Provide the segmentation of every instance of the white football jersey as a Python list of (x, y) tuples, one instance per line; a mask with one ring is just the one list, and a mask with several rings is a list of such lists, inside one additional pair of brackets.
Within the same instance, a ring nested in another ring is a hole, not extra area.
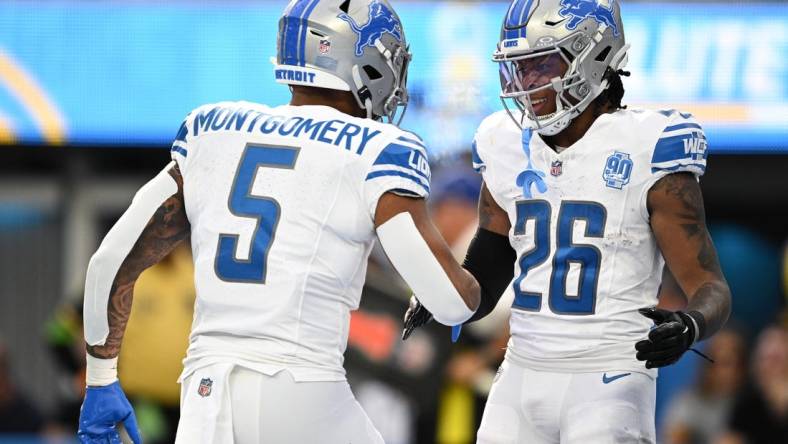
[[(508, 356), (529, 368), (545, 371), (594, 372), (616, 370), (631, 370), (655, 375), (655, 371), (645, 369), (644, 363), (635, 359), (635, 343), (646, 336), (653, 322), (638, 313), (637, 308), (655, 305), (664, 262), (650, 227), (646, 203), (648, 191), (657, 180), (672, 172), (686, 171), (701, 176), (706, 167), (706, 139), (700, 126), (690, 115), (674, 111), (620, 110), (599, 117), (581, 140), (557, 154), (534, 132), (519, 129), (505, 111), (495, 113), (483, 121), (475, 137), (473, 153), (474, 167), (479, 171), (497, 204), (507, 212), (511, 225), (509, 239), (517, 254), (514, 279), (508, 290), (514, 293)], [(542, 176), (546, 189), (541, 190), (533, 181), (534, 175)]]
[(379, 197), (388, 191), (425, 198), (429, 192), (430, 171), (423, 142), (417, 137), (394, 126), (350, 116), (326, 106), (282, 106), (273, 108), (246, 102), (227, 102), (199, 107), (186, 118), (171, 149), (182, 173), (186, 213), (191, 226), (191, 244), (194, 256), (196, 293), (195, 313), (183, 377), (204, 365), (229, 361), (270, 375), (287, 368), (297, 381), (344, 380), (343, 357), (348, 334), (350, 311), (358, 307), (368, 258), (375, 236), (373, 219)]

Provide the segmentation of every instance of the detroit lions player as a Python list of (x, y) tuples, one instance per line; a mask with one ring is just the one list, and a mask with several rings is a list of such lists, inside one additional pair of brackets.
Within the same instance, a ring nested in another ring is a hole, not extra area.
[(132, 204), (104, 240), (88, 266), (85, 300), (85, 335), (88, 346), (87, 392), (81, 413), (79, 435), (83, 442), (117, 441), (116, 422), (124, 421), (135, 442), (140, 442), (133, 413), (119, 385), (115, 368), (137, 276), (188, 237), (194, 254), (197, 297), (190, 343), (184, 364), (178, 443), (375, 443), (383, 441), (349, 390), (342, 364), (351, 311), (358, 307), (368, 257), (375, 236), (407, 283), (441, 322), (451, 326), (469, 319), (479, 303), (479, 284), (459, 266), (426, 214), (425, 199), (429, 192), (430, 171), (423, 141), (393, 125), (398, 109), (407, 104), (406, 76), (410, 56), (401, 23), (386, 0), (292, 0), (280, 20), (275, 74), (277, 81), (291, 86), (291, 104), (275, 107), (245, 102), (227, 102), (198, 107), (185, 119), (172, 146), (173, 162), (138, 192)]
[[(617, 0), (514, 0), (508, 9), (494, 61), (500, 65), (502, 97), (508, 109), (491, 115), (482, 122), (474, 140), (473, 161), (484, 180), (479, 209), (480, 227), (464, 265), (482, 285), (482, 305), (470, 321), (486, 316), (504, 291), (514, 291), (508, 350), (486, 405), (477, 440), (481, 443), (587, 443), (654, 442), (655, 368), (672, 364), (696, 342), (716, 333), (730, 314), (730, 294), (707, 230), (698, 179), (706, 169), (706, 137), (692, 115), (673, 110), (655, 111), (625, 109), (620, 105), (624, 90), (621, 82), (627, 49)], [(685, 311), (673, 312), (654, 308), (665, 264), (665, 279), (675, 279), (690, 301)], [(406, 315), (410, 330), (430, 317), (416, 302)]]

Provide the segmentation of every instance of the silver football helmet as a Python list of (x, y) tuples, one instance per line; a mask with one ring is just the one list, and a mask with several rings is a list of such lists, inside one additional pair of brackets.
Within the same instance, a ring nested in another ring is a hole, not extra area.
[(408, 64), (411, 58), (401, 22), (387, 0), (291, 0), (280, 19), (275, 68), (276, 81), (280, 83), (332, 89), (352, 92), (361, 108), (366, 110), (368, 118), (380, 119), (385, 117), (389, 123), (399, 124), (409, 101), (406, 85)]
[[(627, 61), (627, 51), (618, 0), (512, 0), (502, 26), (501, 37), (492, 60), (499, 63), (502, 89), (501, 98), (510, 115), (521, 128), (530, 128), (543, 135), (554, 135), (566, 128), (574, 118), (584, 111), (593, 100), (609, 86), (604, 76), (607, 69), (617, 70), (623, 68)], [(538, 114), (544, 100), (543, 91), (551, 87), (556, 93), (556, 111), (545, 115)], [(511, 101), (519, 111), (512, 113)]]

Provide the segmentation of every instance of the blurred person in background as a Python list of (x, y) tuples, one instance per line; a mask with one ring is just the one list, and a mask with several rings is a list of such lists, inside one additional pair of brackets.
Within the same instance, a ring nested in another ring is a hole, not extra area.
[(274, 107), (246, 102), (226, 102), (198, 107), (184, 120), (172, 146), (172, 163), (141, 189), (90, 260), (85, 287), (84, 326), (87, 349), (87, 387), (78, 434), (83, 443), (119, 439), (116, 424), (122, 422), (135, 444), (140, 441), (136, 418), (118, 380), (117, 361), (130, 313), (134, 286), (141, 272), (159, 261), (186, 239), (190, 239), (194, 256), (196, 297), (194, 322), (181, 379), (181, 408), (176, 443), (276, 442), (375, 443), (383, 441), (347, 385), (343, 363), (350, 312), (358, 307), (367, 257), (376, 236), (402, 277), (443, 325), (456, 325), (471, 317), (479, 304), (479, 288), (474, 278), (458, 264), (428, 216), (425, 200), (429, 194), (430, 172), (425, 146), (419, 137), (396, 127), (407, 100), (406, 78), (410, 56), (401, 22), (386, 0), (292, 0), (280, 20), (276, 80), (291, 87), (291, 104)]
[[(512, 334), (502, 366), (490, 392), (477, 438), (480, 443), (529, 442), (538, 443), (655, 442), (656, 369), (675, 363), (692, 345), (717, 333), (730, 314), (731, 296), (706, 226), (704, 206), (698, 179), (706, 170), (706, 138), (699, 123), (691, 115), (675, 110), (628, 110), (622, 104), (627, 49), (618, 1), (566, 0), (514, 0), (507, 11), (494, 61), (499, 63), (502, 97), (507, 110), (494, 113), (481, 123), (474, 141), (474, 164), (484, 178), (479, 207), (480, 226), (464, 264), (482, 286), (482, 304), (469, 323), (490, 312), (510, 284), (515, 294), (510, 326)], [(686, 312), (656, 308), (658, 287), (666, 267), (689, 299)], [(408, 311), (406, 329), (425, 322), (430, 318), (416, 302)]]
[(714, 356), (714, 363), (703, 362), (695, 385), (676, 396), (668, 406), (664, 435), (666, 444), (702, 444), (715, 442), (724, 432), (735, 397), (745, 379), (747, 359), (744, 338), (735, 329), (725, 328), (707, 342), (705, 350), (709, 355)]
[[(445, 366), (445, 381), (438, 402), (435, 442), (456, 444), (473, 442), (475, 433), (481, 420), (484, 404), (497, 367), (501, 362), (508, 337), (508, 312), (505, 316), (491, 317), (479, 322), (469, 325)], [(478, 206), (481, 178), (469, 165), (470, 155), (468, 151), (468, 155), (439, 163), (434, 176), (434, 190), (429, 202), (432, 217), (437, 227), (458, 260), (464, 258), (478, 226)]]
[(79, 302), (67, 302), (58, 307), (53, 315), (45, 324), (45, 340), (50, 353), (56, 364), (57, 371), (57, 389), (53, 396), (55, 400), (55, 405), (51, 417), (54, 428), (51, 432), (71, 436), (76, 432), (80, 406), (85, 393), (85, 348), (84, 341), (81, 294)]
[[(439, 443), (460, 443), (472, 441), (475, 425), (481, 417), (481, 412), (486, 394), (484, 380), (492, 371), (477, 351), (482, 338), (469, 334), (464, 337), (458, 347), (453, 347), (451, 356), (445, 366), (445, 382), (438, 399), (435, 435), (434, 440)], [(477, 205), (481, 181), (479, 177), (468, 165), (469, 156), (461, 156), (457, 159), (446, 160), (437, 167), (434, 176), (433, 193), (429, 201), (430, 213), (437, 228), (459, 261), (463, 258), (478, 226), (478, 216)], [(481, 395), (477, 389), (479, 385), (482, 390)]]
[(753, 354), (751, 374), (753, 379), (736, 397), (727, 426), (729, 431), (718, 443), (723, 444), (772, 444), (785, 441), (788, 436), (788, 328), (784, 324), (770, 326), (760, 333)]
[(448, 159), (436, 165), (433, 181), (433, 192), (429, 200), (430, 214), (436, 227), (458, 260), (463, 259), (478, 225), (478, 214), (477, 207), (481, 178), (468, 165), (469, 156), (462, 155), (455, 159)]
[[(178, 421), (180, 390), (177, 380), (182, 368), (182, 363), (188, 343), (188, 337), (193, 314), (194, 297), (193, 266), (188, 245), (180, 245), (167, 257), (141, 274), (134, 288), (134, 302), (124, 338), (124, 351), (119, 360), (119, 378), (124, 380), (124, 388), (136, 410), (145, 443), (174, 443)], [(79, 408), (85, 393), (85, 349), (82, 325), (82, 301), (61, 306), (45, 327), (47, 342), (61, 373), (56, 405), (52, 418), (56, 427), (47, 433), (73, 433), (79, 417)]]
[[(465, 421), (468, 404), (450, 402), (453, 413), (458, 407), (462, 414), (441, 414), (440, 418), (450, 418), (449, 428), (444, 422), (436, 423), (441, 406), (446, 393), (445, 369), (451, 354), (458, 351), (450, 345), (446, 331), (438, 328), (424, 330), (407, 341), (401, 343), (397, 332), (396, 343), (391, 344), (389, 331), (392, 321), (398, 324), (401, 318), (401, 304), (386, 303), (386, 299), (406, 301), (412, 293), (404, 282), (396, 286), (401, 280), (377, 243), (370, 256), (363, 296), (360, 308), (352, 313), (347, 353), (345, 363), (348, 370), (348, 377), (360, 403), (381, 433), (386, 443), (433, 443), (436, 439), (436, 429), (458, 431), (473, 427), (473, 420)], [(463, 257), (476, 228), (477, 213), (476, 209), (480, 180), (468, 164), (469, 154), (439, 158), (432, 166), (433, 172), (431, 194), (428, 203), (430, 215), (438, 231), (458, 260)], [(463, 392), (462, 400), (473, 397), (473, 391)]]
[(118, 378), (123, 381), (125, 390), (134, 407), (145, 443), (154, 444), (169, 444), (175, 441), (179, 415), (180, 387), (177, 381), (183, 367), (194, 310), (195, 291), (194, 286), (194, 266), (188, 244), (181, 244), (159, 263), (144, 271), (138, 279), (134, 289), (134, 300), (123, 342), (124, 353), (120, 354), (118, 365)]
[(508, 326), (505, 319), (500, 319), (498, 331), (476, 331), (468, 327), (445, 368), (446, 379), (437, 414), (436, 442), (442, 444), (458, 444), (475, 442), (475, 434), (481, 422), (485, 403), (496, 373), (495, 369), (501, 364), (509, 336)]
[(10, 357), (8, 350), (4, 342), (0, 338), (0, 434), (32, 434), (42, 432), (45, 426), (44, 418), (39, 410), (21, 391), (15, 384), (11, 374)]

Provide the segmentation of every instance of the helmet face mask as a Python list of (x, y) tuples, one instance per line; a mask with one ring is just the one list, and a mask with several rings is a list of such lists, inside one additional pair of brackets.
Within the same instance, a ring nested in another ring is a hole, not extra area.
[[(582, 112), (579, 108), (588, 103), (588, 89), (582, 85), (586, 83), (567, 56), (558, 46), (515, 56), (506, 61), (499, 62), (502, 89), (501, 98), (506, 109), (521, 128), (530, 128), (544, 135), (554, 135), (568, 126), (572, 119)], [(579, 91), (581, 99), (570, 93)]]
[(275, 64), (277, 82), (281, 83), (349, 91), (353, 94), (360, 108), (365, 110), (368, 118), (399, 124), (404, 114), (408, 102), (407, 81), (407, 70), (411, 57), (400, 20), (387, 0), (320, 0), (292, 0), (284, 12), (279, 24), (278, 53)]
[(569, 64), (568, 60), (558, 51), (539, 51), (516, 59), (510, 62), (504, 62), (500, 64), (502, 80), (502, 89), (504, 94), (509, 95), (526, 92), (530, 93), (544, 89), (545, 86), (550, 85), (553, 79), (563, 77)]
[[(492, 60), (500, 64), (501, 99), (508, 113), (521, 128), (530, 128), (543, 135), (555, 135), (567, 127), (608, 86), (603, 74), (608, 68), (617, 69), (625, 65), (627, 47), (625, 43), (617, 0), (513, 0), (501, 30), (501, 38)], [(542, 101), (555, 95), (555, 110), (548, 110)]]
[[(381, 114), (374, 113), (371, 117), (375, 119), (384, 118), (386, 122), (399, 126), (406, 111), (409, 99), (407, 88), (407, 74), (410, 61), (412, 57), (408, 47), (398, 45), (391, 56), (387, 58), (387, 64), (393, 76), (391, 92), (386, 97), (382, 97), (380, 106)], [(373, 89), (376, 86), (373, 79), (370, 84)], [(388, 50), (382, 50), (382, 53), (387, 56)]]

